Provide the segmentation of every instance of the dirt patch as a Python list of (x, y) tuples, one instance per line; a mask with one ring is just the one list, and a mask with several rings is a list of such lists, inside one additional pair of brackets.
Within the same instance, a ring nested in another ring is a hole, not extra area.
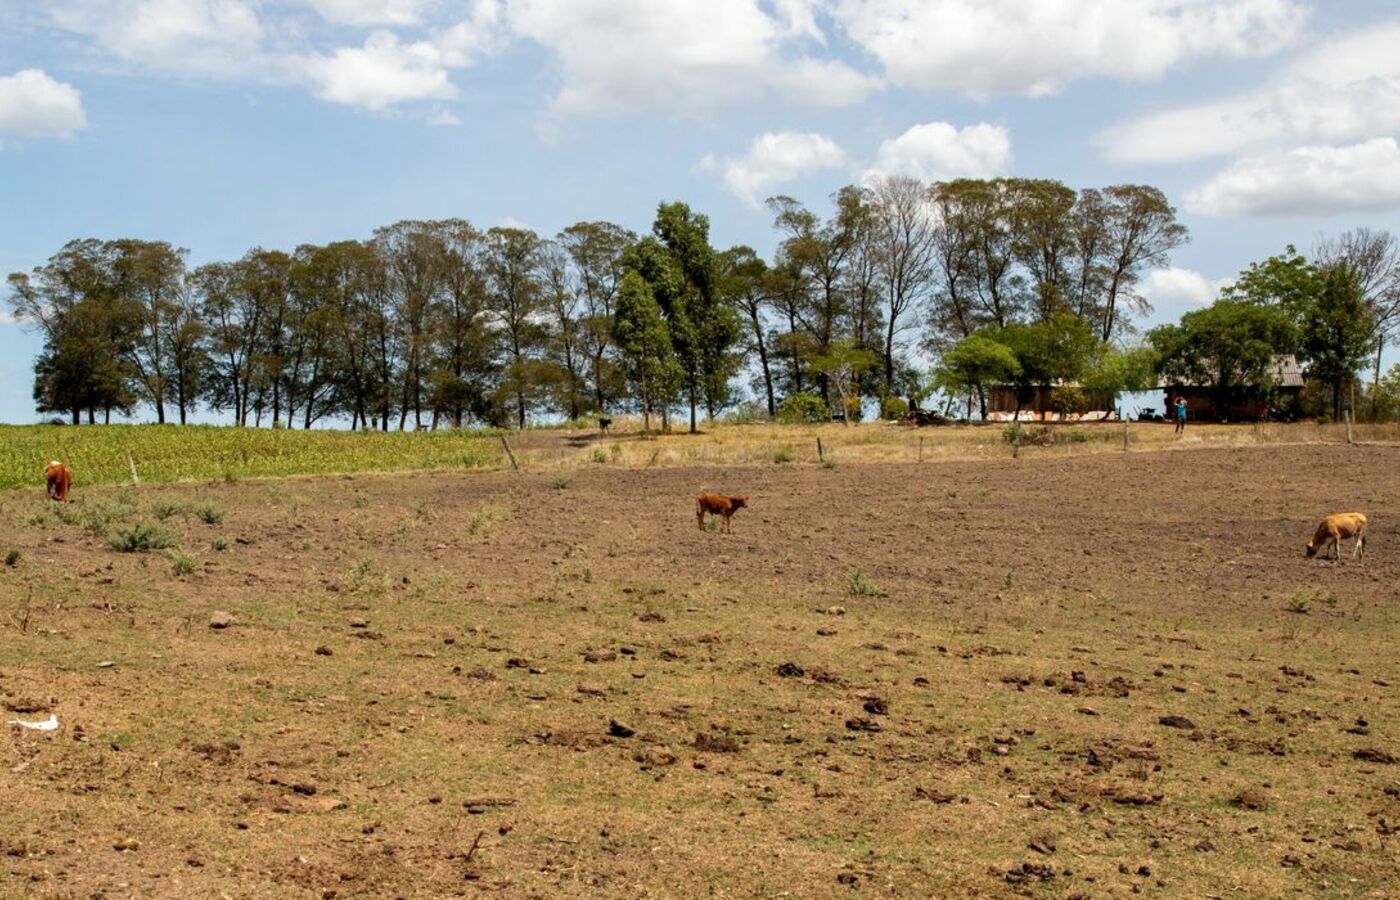
[[(490, 888), (507, 896), (760, 894), (778, 884), (802, 897), (866, 887), (905, 896), (1044, 890), (1093, 896), (1125, 892), (1384, 895), (1400, 874), (1394, 851), (1400, 663), (1389, 649), (1400, 635), (1400, 565), (1390, 523), (1400, 522), (1400, 456), (1388, 447), (1290, 446), (950, 463), (577, 470), (561, 488), (553, 472), (335, 478), (85, 492), (81, 504), (218, 503), (222, 522), (168, 521), (195, 570), (177, 575), (165, 554), (118, 554), (81, 526), (53, 522), (33, 493), (0, 495), (0, 518), (23, 561), (0, 572), (0, 690), (7, 712), (58, 716), (57, 732), (8, 731), (0, 755), (9, 780), (2, 860), (9, 882), (38, 895), (444, 896)], [(1372, 517), (1366, 560), (1306, 561), (1301, 550), (1321, 514), (1354, 507)], [(692, 498), (700, 489), (749, 494), (751, 505), (728, 536), (695, 529)]]

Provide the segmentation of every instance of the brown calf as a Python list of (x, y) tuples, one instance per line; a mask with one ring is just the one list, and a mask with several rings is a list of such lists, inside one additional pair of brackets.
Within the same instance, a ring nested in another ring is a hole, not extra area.
[(733, 514), (739, 509), (747, 506), (747, 496), (729, 496), (707, 493), (700, 493), (697, 497), (697, 521), (700, 529), (704, 531), (704, 517), (706, 513), (723, 516), (723, 532), (730, 533), (730, 520)]
[(45, 470), (46, 488), (46, 497), (59, 502), (67, 502), (72, 482), (72, 471), (60, 461), (55, 460), (49, 463)]
[(1310, 558), (1315, 556), (1320, 549), (1325, 546), (1329, 549), (1326, 558), (1340, 559), (1340, 543), (1342, 539), (1354, 537), (1355, 541), (1352, 557), (1357, 558), (1363, 555), (1367, 517), (1360, 513), (1339, 513), (1326, 516), (1319, 525), (1312, 539), (1306, 546), (1306, 556)]

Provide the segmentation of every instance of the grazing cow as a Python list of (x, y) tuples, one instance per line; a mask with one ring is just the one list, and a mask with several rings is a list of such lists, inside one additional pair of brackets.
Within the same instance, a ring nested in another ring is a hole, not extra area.
[(601, 433), (604, 435), (608, 434), (613, 420), (609, 417), (600, 417), (598, 421)]
[(697, 497), (697, 521), (700, 529), (704, 531), (704, 517), (706, 513), (723, 516), (723, 523), (722, 530), (726, 533), (730, 532), (730, 520), (733, 514), (739, 509), (747, 506), (747, 496), (729, 496), (707, 493), (700, 493)]
[(1354, 559), (1363, 555), (1367, 517), (1360, 513), (1339, 513), (1326, 516), (1321, 522), (1312, 539), (1306, 546), (1306, 557), (1311, 558), (1326, 545), (1328, 552), (1325, 558), (1340, 559), (1340, 540), (1355, 537), (1355, 543), (1352, 555)]
[(67, 502), (72, 482), (72, 471), (60, 461), (55, 460), (50, 462), (45, 470), (46, 488), (46, 497), (59, 502)]

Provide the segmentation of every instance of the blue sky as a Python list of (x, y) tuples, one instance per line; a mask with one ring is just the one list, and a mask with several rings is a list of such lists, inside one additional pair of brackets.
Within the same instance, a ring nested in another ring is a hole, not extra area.
[[(5, 0), (0, 18), (0, 273), (29, 270), (74, 237), (165, 239), (190, 250), (191, 263), (238, 257), (248, 249), (361, 237), (399, 219), (462, 216), (482, 226), (521, 223), (548, 235), (578, 220), (607, 219), (645, 231), (658, 200), (681, 199), (711, 216), (713, 242), (772, 250), (771, 218), (757, 201), (772, 193), (788, 193), (820, 209), (831, 191), (875, 171), (938, 178), (1008, 174), (1059, 179), (1074, 187), (1149, 182), (1169, 193), (1193, 239), (1140, 285), (1162, 321), (1210, 300), (1219, 284), (1256, 259), (1356, 226), (1400, 230), (1400, 11), (1392, 0), (776, 0)], [(0, 421), (32, 421), (31, 367), (39, 339), (13, 322), (0, 319)]]

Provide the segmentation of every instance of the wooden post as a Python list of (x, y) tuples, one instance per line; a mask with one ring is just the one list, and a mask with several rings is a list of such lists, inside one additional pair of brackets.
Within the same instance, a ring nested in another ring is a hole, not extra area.
[(125, 454), (128, 463), (132, 480), (132, 484), (135, 486), (139, 486), (139, 479), (132, 455), (128, 449)]
[(1344, 411), (1346, 438), (1347, 445), (1351, 445), (1354, 443), (1353, 438), (1353, 431), (1352, 427), (1353, 411), (1349, 408)]
[(1021, 426), (1019, 416), (1017, 412), (1014, 425), (1013, 448), (1013, 458), (1019, 458), (1019, 452), (1021, 440)]
[(923, 453), (923, 437), (920, 435), (918, 445), (918, 461), (921, 462)]
[(1129, 452), (1130, 448), (1130, 438), (1129, 427), (1130, 429), (1129, 419), (1126, 413), (1126, 408), (1120, 408), (1120, 415), (1122, 418), (1124, 427), (1123, 438), (1123, 452)]
[(514, 470), (519, 471), (519, 466), (517, 461), (512, 451), (504, 434), (503, 433), (500, 437), (501, 442)]
[(822, 442), (819, 436), (816, 440), (818, 456), (820, 462), (824, 463), (824, 454)]

